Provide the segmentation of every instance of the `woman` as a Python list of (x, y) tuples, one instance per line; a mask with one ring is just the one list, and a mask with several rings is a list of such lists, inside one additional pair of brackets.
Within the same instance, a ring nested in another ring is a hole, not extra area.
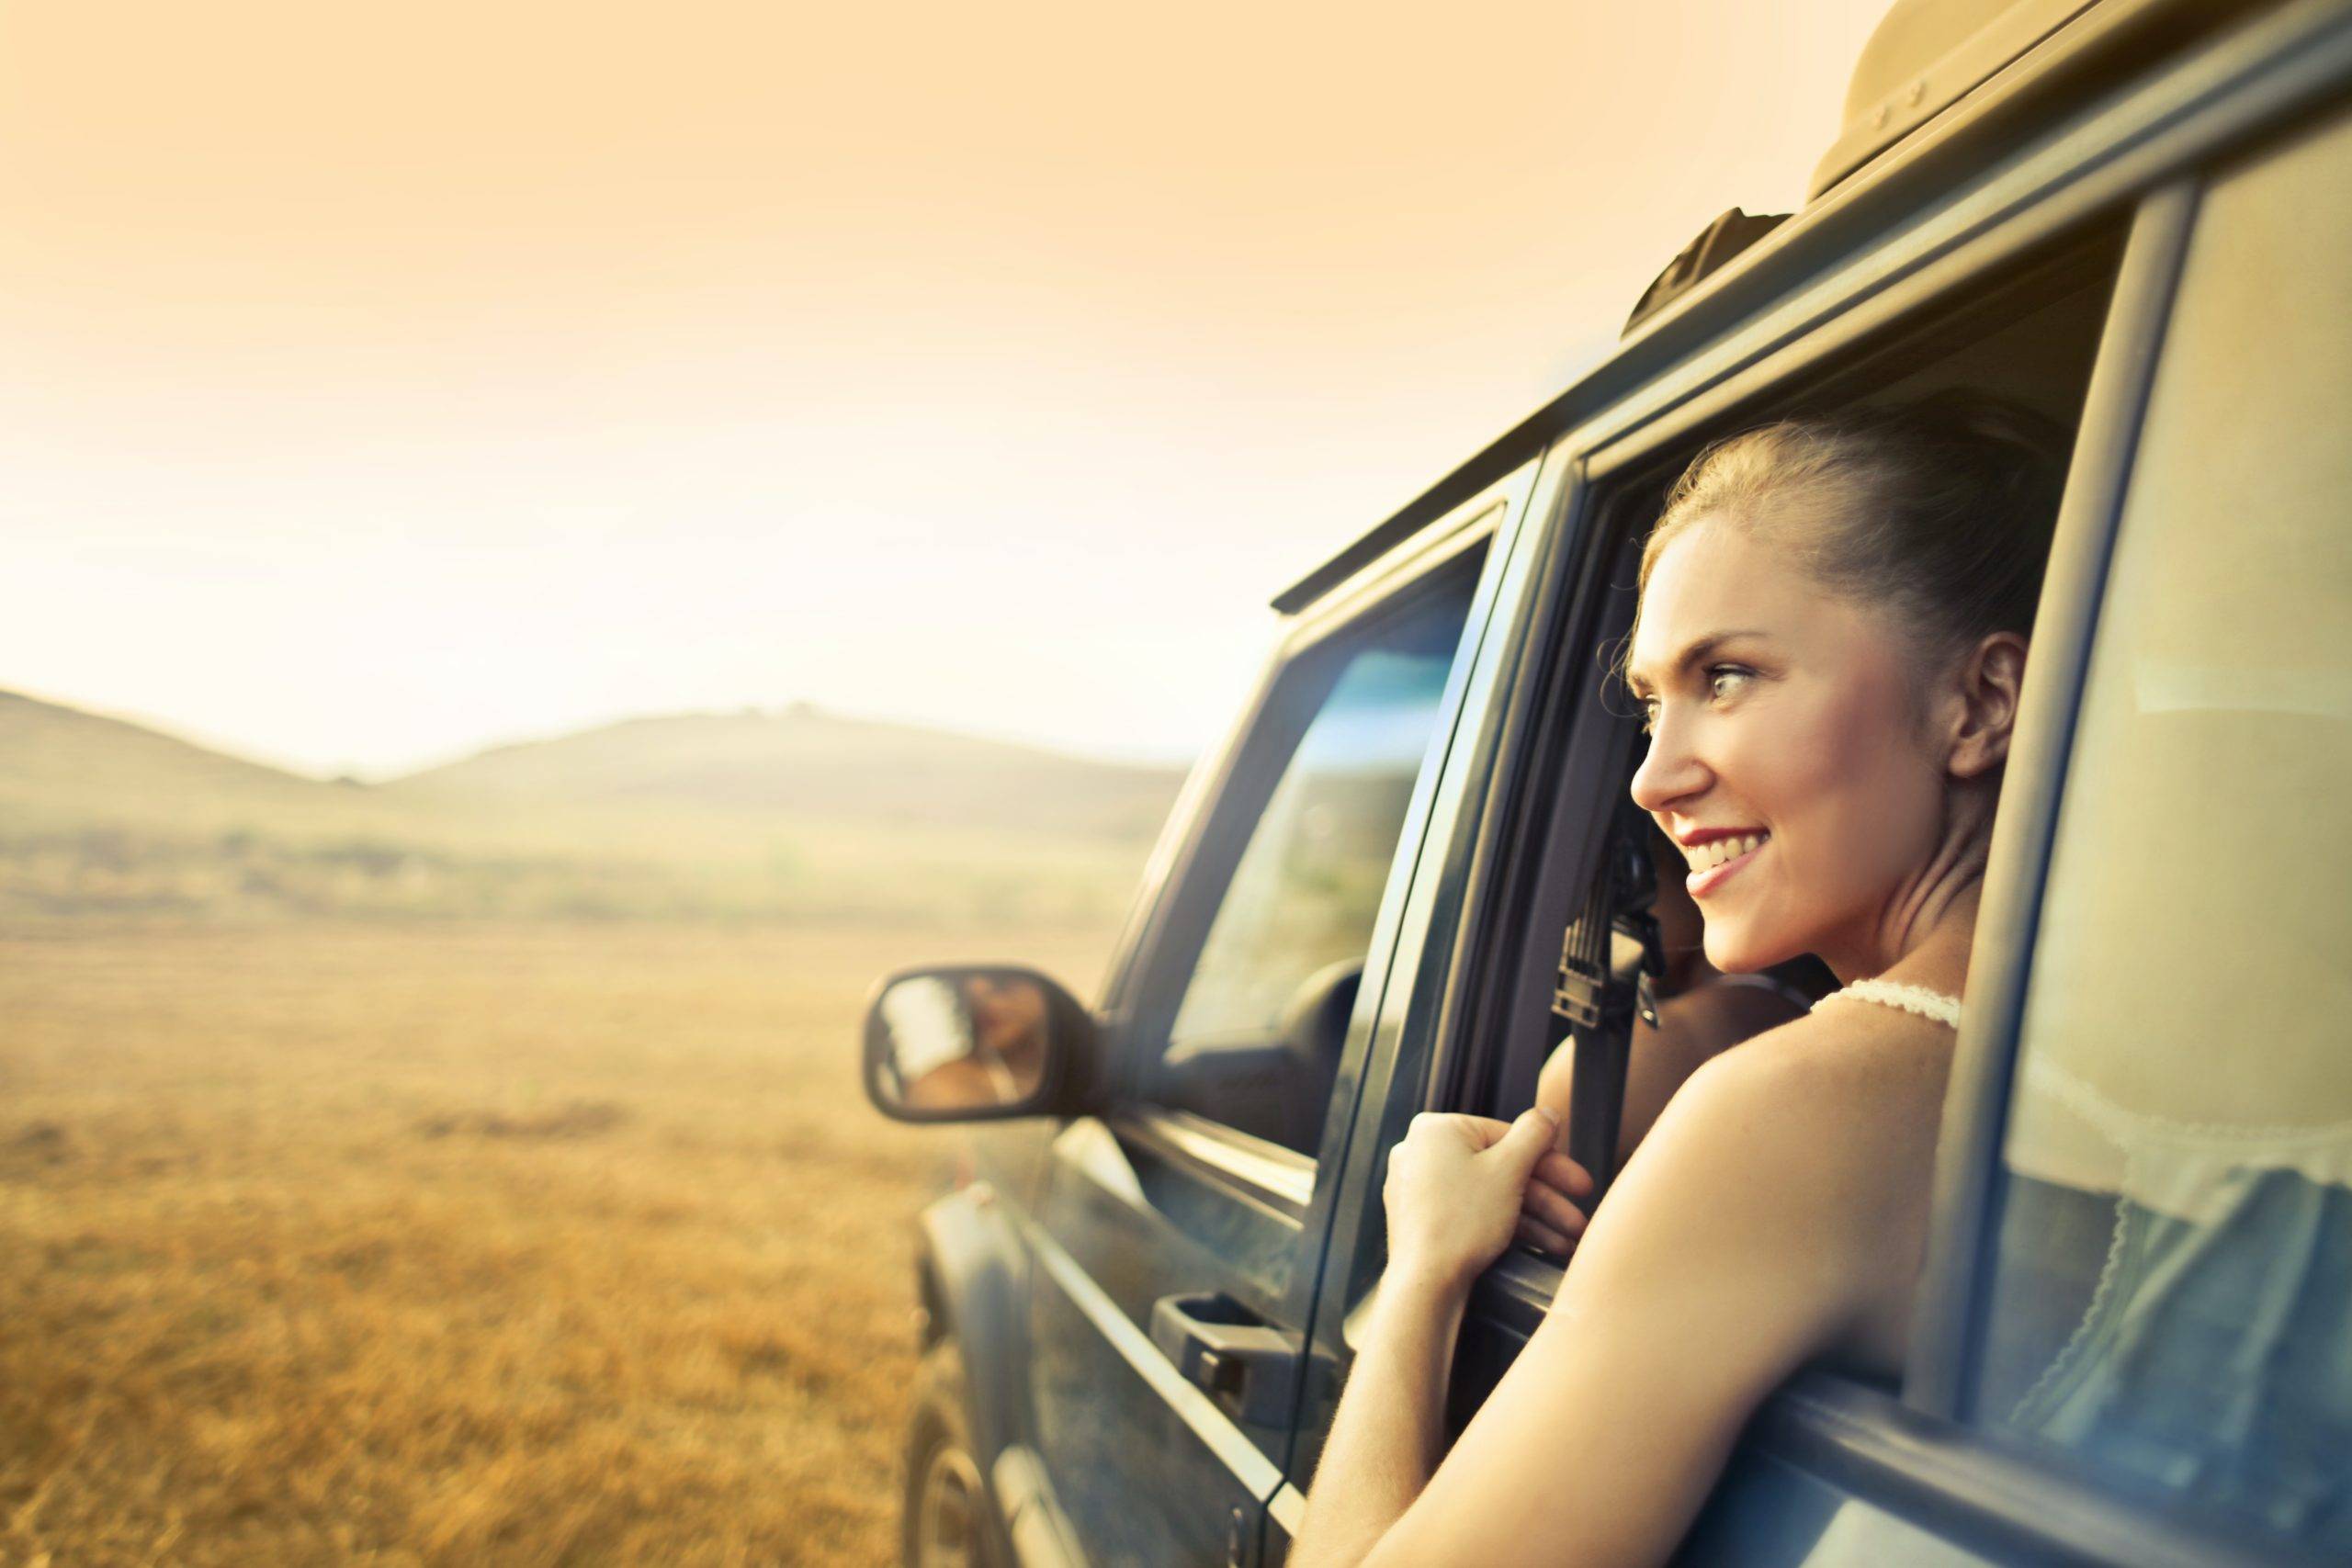
[[(2046, 439), (2018, 416), (1976, 400), (1950, 400), (1899, 414), (1778, 423), (1711, 448), (1679, 480), (1645, 548), (1626, 673), (1651, 739), (1632, 795), (1689, 857), (1708, 960), (1725, 973), (1752, 972), (1809, 952), (1846, 987), (1809, 1014), (1705, 1061), (1674, 1094), (1589, 1228), (1573, 1200), (1589, 1190), (1540, 1108), (1510, 1123), (1461, 1114), (1418, 1116), (1388, 1168), (1389, 1262), (1290, 1558), (1295, 1564), (1652, 1564), (1673, 1551), (1758, 1402), (1809, 1361), (1888, 1378), (1900, 1369), (1926, 1236), (1932, 1158), (1989, 837), (2061, 473)], [(1517, 1234), (1574, 1253), (1549, 1314), (1440, 1466), (1446, 1372), (1470, 1284)]]

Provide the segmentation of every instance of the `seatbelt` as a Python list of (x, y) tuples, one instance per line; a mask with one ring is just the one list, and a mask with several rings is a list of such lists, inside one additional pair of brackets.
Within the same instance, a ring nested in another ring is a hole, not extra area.
[(1614, 1175), (1634, 1018), (1657, 1026), (1654, 978), (1664, 974), (1663, 946), (1652, 909), (1657, 889), (1645, 816), (1625, 800), (1611, 818), (1601, 865), (1583, 910), (1566, 931), (1552, 1011), (1573, 1038), (1574, 1066), (1568, 1123), (1568, 1153), (1593, 1176), (1597, 1203)]

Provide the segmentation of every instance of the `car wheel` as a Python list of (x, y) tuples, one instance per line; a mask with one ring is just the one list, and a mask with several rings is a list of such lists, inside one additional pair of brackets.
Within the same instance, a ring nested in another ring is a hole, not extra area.
[(943, 1342), (925, 1354), (917, 1380), (915, 1411), (909, 1438), (902, 1532), (902, 1560), (907, 1568), (996, 1568), (994, 1502), (975, 1459), (969, 1431), (961, 1359), (953, 1342)]

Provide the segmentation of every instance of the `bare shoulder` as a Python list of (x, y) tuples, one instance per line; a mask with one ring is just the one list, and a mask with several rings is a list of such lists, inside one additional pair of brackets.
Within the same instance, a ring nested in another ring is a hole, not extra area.
[(1767, 1098), (1784, 1111), (1796, 1110), (1792, 1099), (1826, 1112), (1860, 1109), (1863, 1103), (1885, 1107), (1885, 1097), (1911, 1087), (1940, 1098), (1951, 1060), (1952, 1031), (1934, 1021), (1879, 1006), (1848, 1001), (1824, 1007), (1761, 1032), (1708, 1063), (1702, 1094), (1738, 1101), (1750, 1097)]
[(1667, 1216), (1690, 1216), (1723, 1242), (1768, 1247), (1798, 1246), (1832, 1267), (1864, 1263), (1924, 1215), (1953, 1036), (1933, 1021), (1864, 1005), (1839, 1004), (1784, 1023), (1711, 1059), (1675, 1095), (1595, 1221), (1596, 1234), (1611, 1217), (1648, 1224)]

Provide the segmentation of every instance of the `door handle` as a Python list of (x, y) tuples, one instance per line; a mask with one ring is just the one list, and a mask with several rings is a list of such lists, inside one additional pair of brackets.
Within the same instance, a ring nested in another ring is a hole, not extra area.
[(1248, 1309), (1223, 1293), (1170, 1295), (1155, 1302), (1151, 1316), (1151, 1339), (1187, 1382), (1204, 1391), (1226, 1413), (1245, 1424), (1277, 1427), (1289, 1422), (1303, 1341), (1301, 1337), (1268, 1325)]

